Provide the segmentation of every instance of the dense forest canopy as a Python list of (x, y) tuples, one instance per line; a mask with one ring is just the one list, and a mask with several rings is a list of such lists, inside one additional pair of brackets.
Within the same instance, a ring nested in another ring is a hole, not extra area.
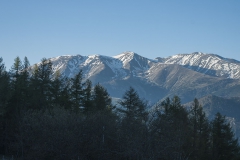
[(196, 160), (207, 159), (221, 160), (230, 159), (239, 159), (240, 148), (238, 142), (230, 126), (225, 117), (218, 112), (212, 121), (208, 120), (202, 108), (197, 99), (195, 99), (189, 110), (183, 106), (179, 97), (167, 98), (161, 103), (157, 105), (154, 111), (149, 112), (147, 104), (132, 87), (129, 88), (118, 103), (122, 107), (118, 108), (112, 104), (112, 100), (106, 89), (99, 84), (93, 86), (90, 80), (83, 81), (83, 76), (81, 71), (72, 78), (62, 77), (58, 71), (53, 75), (51, 60), (43, 58), (39, 65), (35, 65), (29, 69), (30, 64), (27, 58), (24, 58), (23, 63), (18, 56), (9, 72), (7, 72), (2, 58), (0, 58), (0, 154), (7, 155), (13, 155), (14, 158), (21, 159), (136, 159), (192, 159)]

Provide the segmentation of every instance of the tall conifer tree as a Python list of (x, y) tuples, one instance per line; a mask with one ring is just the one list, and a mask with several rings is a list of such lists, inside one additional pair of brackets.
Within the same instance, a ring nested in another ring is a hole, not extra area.
[(70, 79), (70, 98), (72, 107), (71, 107), (73, 111), (79, 112), (80, 110), (84, 108), (83, 103), (83, 84), (82, 79), (83, 81), (82, 72), (81, 70), (79, 73), (75, 75), (75, 77)]
[(0, 56), (0, 115), (4, 115), (6, 109), (6, 105), (7, 106), (10, 95), (10, 78), (8, 72), (6, 70), (5, 63), (4, 65), (3, 60)]
[(234, 134), (230, 125), (227, 121), (225, 117), (226, 116), (223, 116), (218, 112), (215, 116), (214, 120), (212, 122), (212, 159), (224, 160), (229, 159), (239, 159), (240, 148), (238, 143), (238, 139), (236, 138), (235, 138)]
[(200, 160), (209, 159), (210, 151), (209, 153), (210, 139), (210, 129), (209, 122), (206, 116), (205, 117), (205, 112), (204, 112), (202, 107), (197, 99), (194, 99), (194, 101), (190, 110), (189, 116), (191, 131), (192, 132), (191, 137), (191, 142), (192, 146), (193, 147), (189, 148), (193, 150), (193, 153), (191, 155), (192, 159), (198, 159)]
[(138, 94), (135, 90), (134, 88), (130, 87), (129, 90), (127, 90), (123, 96), (122, 101), (121, 99), (118, 103), (123, 107), (123, 109), (119, 109), (120, 112), (123, 113), (125, 118), (130, 119), (142, 121), (146, 121), (147, 115), (146, 109), (147, 105), (143, 100), (141, 100)]
[(90, 80), (86, 80), (86, 82), (84, 84), (84, 91), (83, 89), (84, 93), (83, 101), (84, 111), (86, 113), (88, 113), (93, 110), (93, 103), (94, 105), (93, 101), (92, 88), (92, 82)]
[(122, 100), (118, 101), (119, 105), (123, 108), (118, 109), (118, 110), (123, 116), (123, 117), (120, 128), (119, 134), (120, 148), (125, 155), (125, 156), (121, 158), (128, 159), (142, 159), (139, 157), (143, 157), (145, 153), (147, 145), (146, 146), (147, 140), (147, 128), (146, 124), (148, 112), (147, 114), (146, 109), (147, 105), (146, 102), (141, 99), (140, 98), (138, 94), (134, 89), (135, 88), (130, 87), (125, 93), (123, 96)]
[(95, 111), (99, 111), (103, 110), (102, 111), (108, 108), (111, 109), (112, 105), (112, 100), (110, 96), (105, 88), (99, 84), (95, 85), (93, 93), (93, 101), (94, 109)]
[(31, 90), (32, 94), (31, 99), (33, 109), (34, 108), (40, 109), (44, 109), (48, 108), (48, 105), (51, 104), (51, 93), (50, 89), (51, 89), (52, 82), (51, 77), (52, 79), (52, 65), (51, 61), (45, 58), (44, 57), (39, 65), (35, 65), (33, 68), (31, 80)]

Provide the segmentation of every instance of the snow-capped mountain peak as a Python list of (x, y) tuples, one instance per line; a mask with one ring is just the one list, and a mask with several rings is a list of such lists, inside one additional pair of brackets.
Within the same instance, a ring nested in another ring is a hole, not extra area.
[(141, 56), (136, 53), (132, 52), (124, 52), (116, 56), (114, 56), (114, 58), (119, 59), (123, 64), (123, 68), (127, 69), (136, 70), (144, 70), (150, 67), (151, 65), (151, 63), (155, 62), (155, 61)]
[(225, 58), (215, 54), (210, 54), (199, 52), (195, 52), (191, 54), (179, 54), (171, 56), (167, 58), (163, 58), (157, 57), (157, 61), (146, 58), (141, 56), (136, 53), (128, 51), (112, 57), (95, 54), (95, 55), (84, 56), (80, 55), (67, 55), (51, 58), (53, 65), (53, 70), (54, 72), (58, 70), (64, 71), (63, 75), (72, 77), (81, 69), (87, 71), (85, 72), (93, 71), (88, 77), (98, 72), (102, 69), (102, 70), (107, 67), (115, 74), (119, 75), (118, 76), (114, 75), (113, 77), (117, 77), (119, 76), (123, 77), (127, 75), (127, 72), (132, 73), (136, 76), (140, 73), (143, 75), (149, 69), (154, 65), (158, 63), (166, 64), (176, 64), (201, 73), (212, 76), (219, 77), (234, 79), (240, 79), (240, 62), (236, 60)]
[(137, 54), (133, 52), (127, 51), (128, 52), (124, 52), (118, 55), (113, 57), (114, 58), (118, 59), (123, 62), (123, 64), (129, 63), (130, 61), (134, 59), (134, 56), (140, 56), (138, 55)]
[[(83, 72), (83, 80), (90, 79), (93, 84), (100, 83), (107, 88), (109, 92), (112, 96), (120, 98), (126, 89), (130, 86), (136, 88), (141, 95), (154, 102), (159, 99), (159, 94), (170, 96), (174, 94), (182, 95), (187, 94), (187, 100), (188, 100), (203, 94), (201, 93), (207, 91), (212, 94), (214, 88), (222, 88), (218, 86), (225, 85), (225, 88), (232, 87), (236, 89), (236, 93), (231, 91), (231, 94), (236, 94), (238, 90), (237, 86), (240, 76), (240, 62), (235, 60), (228, 59), (217, 55), (199, 52), (195, 52), (191, 54), (180, 54), (165, 58), (157, 58), (158, 61), (149, 59), (132, 52), (123, 52), (122, 54), (112, 57), (101, 55), (90, 55), (86, 56), (78, 55), (67, 55), (51, 58), (50, 59), (52, 62), (53, 72), (59, 71), (62, 76), (73, 78), (81, 69)], [(230, 95), (229, 91), (219, 91), (219, 93)], [(191, 90), (191, 95), (187, 92)]]
[(213, 76), (229, 78), (236, 79), (240, 78), (240, 62), (233, 60), (221, 57), (221, 56), (213, 54), (208, 54), (200, 52), (195, 52), (191, 54), (179, 54), (165, 58), (157, 58), (159, 62), (161, 62), (167, 64), (178, 64), (198, 72)]

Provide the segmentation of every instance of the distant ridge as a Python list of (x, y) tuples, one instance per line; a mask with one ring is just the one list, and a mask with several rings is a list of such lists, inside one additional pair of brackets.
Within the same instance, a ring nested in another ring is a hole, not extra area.
[(126, 90), (131, 86), (139, 93), (140, 97), (148, 100), (149, 104), (152, 105), (163, 100), (167, 97), (171, 97), (175, 95), (179, 96), (183, 104), (192, 102), (193, 98), (198, 98), (209, 117), (213, 117), (216, 111), (218, 111), (227, 116), (235, 128), (235, 129), (240, 137), (240, 121), (239, 98), (235, 98), (240, 96), (240, 62), (236, 60), (225, 58), (215, 54), (208, 54), (199, 52), (195, 52), (191, 54), (178, 54), (165, 58), (159, 57), (153, 60), (142, 56), (133, 52), (124, 52), (120, 54), (112, 57), (101, 55), (91, 55), (87, 56), (77, 55), (68, 55), (51, 58), (54, 73), (60, 72), (62, 76), (70, 78), (74, 76), (81, 70), (83, 71), (84, 80), (89, 79), (93, 82), (93, 85), (99, 83), (106, 88), (110, 95), (116, 99), (120, 99)]
[(214, 54), (208, 54), (199, 52), (195, 52), (191, 54), (180, 54), (168, 57), (169, 58), (156, 58), (159, 59), (159, 62), (171, 64), (178, 64), (198, 72), (213, 76), (222, 77), (226, 78), (239, 79), (240, 77), (240, 61), (239, 61), (232, 59), (224, 58), (218, 55)]
[(215, 54), (208, 54), (199, 52), (195, 52), (191, 54), (179, 54), (164, 58), (159, 57), (153, 60), (142, 56), (134, 52), (127, 51), (113, 57), (101, 55), (91, 55), (87, 56), (77, 55), (67, 55), (50, 58), (53, 64), (53, 68), (54, 72), (59, 71), (64, 77), (72, 77), (81, 70), (83, 71), (84, 80), (89, 79), (94, 83), (92, 84), (101, 83), (108, 90), (112, 97), (120, 98), (126, 89), (130, 86), (134, 87), (139, 92), (140, 96), (144, 97), (152, 103), (154, 103), (168, 96), (178, 95), (184, 103), (190, 101), (195, 97), (200, 98), (210, 94), (226, 97), (230, 97), (236, 95), (240, 95), (240, 62), (236, 60), (221, 57)]

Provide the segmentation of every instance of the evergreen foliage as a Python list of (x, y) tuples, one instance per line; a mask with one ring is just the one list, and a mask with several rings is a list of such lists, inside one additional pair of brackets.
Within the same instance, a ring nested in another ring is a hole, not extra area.
[(218, 112), (215, 116), (214, 120), (212, 122), (212, 132), (211, 136), (212, 140), (212, 158), (215, 159), (223, 160), (228, 159), (237, 159), (237, 156), (239, 156), (239, 152), (240, 150), (238, 142), (238, 139), (234, 137), (234, 134), (231, 128), (229, 123), (226, 120), (225, 116), (223, 116), (219, 113)]
[(147, 139), (148, 135), (146, 122), (148, 113), (146, 111), (147, 103), (140, 99), (140, 98), (136, 91), (135, 92), (134, 88), (130, 87), (129, 90), (127, 90), (123, 96), (122, 100), (118, 101), (119, 105), (124, 109), (118, 109), (118, 110), (123, 116), (119, 130), (118, 138), (121, 143), (120, 145), (121, 151), (123, 154), (121, 155), (123, 159), (141, 159), (145, 156), (144, 152), (147, 146)]
[(0, 115), (4, 115), (6, 108), (7, 105), (9, 100), (10, 92), (9, 93), (10, 89), (10, 77), (8, 72), (6, 72), (6, 70), (5, 66), (3, 62), (3, 60), (0, 56)]
[(134, 121), (134, 120), (139, 121), (146, 121), (147, 115), (146, 109), (147, 105), (147, 103), (145, 101), (141, 100), (139, 96), (135, 90), (133, 89), (135, 88), (130, 87), (129, 90), (127, 90), (123, 96), (122, 100), (119, 101), (120, 106), (124, 107), (122, 108), (124, 109), (119, 109), (120, 112), (123, 113), (125, 118), (130, 120), (130, 119)]
[(32, 93), (30, 98), (31, 100), (31, 107), (34, 109), (47, 109), (51, 106), (49, 106), (51, 103), (51, 86), (52, 82), (51, 78), (52, 74), (52, 66), (51, 61), (46, 59), (47, 58), (43, 58), (39, 66), (35, 65), (33, 69), (32, 75), (30, 81), (30, 92)]
[(71, 100), (70, 98), (72, 107), (71, 109), (76, 112), (79, 112), (83, 107), (83, 86), (82, 79), (83, 79), (82, 75), (82, 71), (81, 71), (75, 75), (75, 77), (70, 79), (70, 91), (69, 89), (70, 93), (69, 92)]
[(158, 104), (154, 110), (150, 112), (146, 101), (140, 98), (136, 90), (131, 87), (125, 92), (116, 109), (109, 94), (105, 88), (99, 84), (93, 86), (90, 80), (83, 81), (84, 79), (82, 72), (77, 73), (73, 78), (69, 79), (61, 76), (60, 70), (53, 74), (52, 62), (44, 58), (40, 64), (31, 67), (26, 56), (22, 62), (17, 56), (10, 71), (7, 72), (4, 64), (2, 58), (0, 58), (0, 154), (7, 155), (13, 155), (14, 159), (28, 160), (33, 159), (118, 159), (161, 159), (165, 160), (172, 159), (184, 159), (195, 160), (212, 159), (216, 160), (227, 159), (239, 159), (240, 150), (238, 140), (235, 136), (230, 125), (225, 117), (218, 113), (212, 121), (208, 120), (202, 107), (196, 98), (189, 110), (182, 105), (179, 97), (166, 98), (162, 103)]
[(166, 159), (188, 159), (191, 153), (189, 150), (191, 147), (188, 145), (190, 144), (189, 137), (189, 131), (190, 133), (189, 126), (188, 113), (187, 111), (181, 104), (179, 97), (175, 96), (171, 99), (167, 98), (157, 107), (159, 108), (157, 116), (153, 122), (151, 123), (150, 127), (153, 140), (152, 140), (154, 152), (156, 152), (155, 158)]
[(201, 160), (202, 159), (209, 159), (210, 157), (210, 125), (208, 120), (202, 107), (197, 99), (194, 99), (194, 101), (190, 110), (189, 116), (191, 131), (191, 144), (193, 153), (191, 155), (192, 158)]
[(86, 82), (84, 84), (84, 95), (83, 99), (84, 111), (85, 113), (89, 113), (92, 109), (93, 107), (93, 103), (92, 88), (92, 82), (90, 80), (86, 80)]
[(112, 107), (112, 101), (110, 96), (105, 88), (99, 84), (95, 85), (95, 86), (93, 90), (93, 107), (95, 111), (109, 109), (113, 108)]

